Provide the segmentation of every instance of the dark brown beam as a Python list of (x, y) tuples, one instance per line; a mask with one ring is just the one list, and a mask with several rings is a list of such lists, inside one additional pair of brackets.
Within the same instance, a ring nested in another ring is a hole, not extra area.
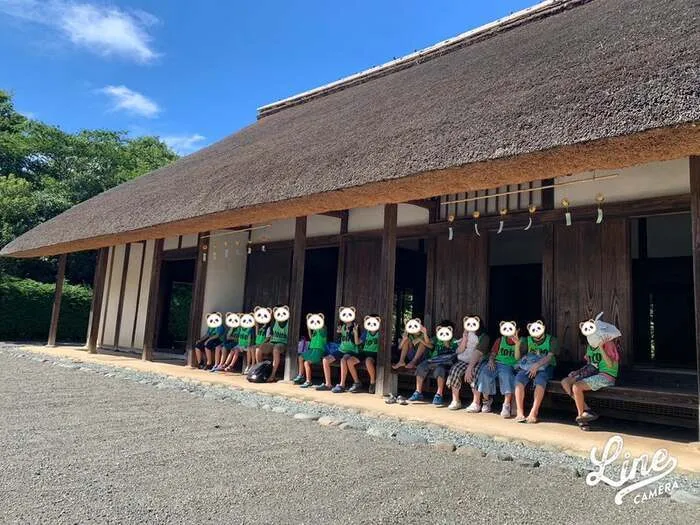
[(394, 393), (394, 384), (391, 366), (392, 332), (392, 325), (394, 300), (397, 230), (397, 204), (385, 204), (384, 209), (384, 224), (382, 240), (380, 287), (380, 297), (382, 324), (381, 338), (382, 342), (380, 351), (377, 357), (377, 383), (376, 393), (380, 395)]
[[(289, 300), (290, 314), (288, 336), (288, 346), (285, 358), (284, 380), (289, 382), (298, 374), (298, 358), (297, 347), (299, 332), (302, 321), (302, 305), (304, 281), (305, 254), (306, 248), (307, 217), (296, 217), (294, 245), (292, 257), (292, 267), (290, 283)], [(332, 334), (332, 327), (328, 327), (328, 332)]]
[(57, 331), (62, 297), (62, 293), (65, 275), (67, 255), (62, 253), (59, 257), (53, 305), (48, 337), (47, 346), (56, 346)]
[[(694, 285), (695, 316), (696, 358), (698, 389), (698, 393), (700, 396), (700, 156), (691, 156), (689, 164), (690, 172), (690, 203), (691, 211), (693, 263)], [(698, 422), (699, 436), (700, 438), (700, 413)]]
[(97, 253), (97, 259), (93, 284), (93, 293), (87, 343), (86, 346), (89, 353), (97, 353), (97, 343), (103, 302), (105, 282), (109, 252), (109, 248), (100, 248)]
[[(190, 316), (186, 346), (187, 362), (189, 366), (194, 366), (194, 354), (193, 349), (194, 343), (199, 336), (202, 321), (204, 296), (209, 252), (209, 239), (204, 237), (208, 235), (208, 232), (198, 234), (198, 242), (197, 255), (195, 265), (195, 273), (193, 287), (193, 296), (191, 305)], [(204, 255), (206, 253), (206, 262)]]
[(338, 310), (344, 299), (345, 264), (347, 245), (347, 240), (344, 236), (348, 233), (348, 214), (346, 213), (345, 217), (341, 219), (340, 232), (340, 238), (338, 251), (337, 268), (336, 284), (334, 326), (336, 326), (338, 322)]
[(124, 255), (118, 301), (117, 313), (115, 325), (115, 329), (113, 347), (118, 349), (119, 345), (119, 339), (121, 328), (121, 323), (123, 315), (123, 308), (125, 289), (126, 289), (127, 277), (130, 255), (131, 244), (126, 244), (125, 246)]
[[(144, 333), (142, 360), (152, 360), (154, 349), (156, 345), (155, 337), (156, 331), (156, 327), (159, 317), (158, 309), (160, 292), (161, 268), (162, 267), (164, 239), (156, 239), (154, 247), (153, 261), (149, 272), (150, 276), (145, 328)], [(144, 249), (144, 259), (145, 257), (145, 247)]]

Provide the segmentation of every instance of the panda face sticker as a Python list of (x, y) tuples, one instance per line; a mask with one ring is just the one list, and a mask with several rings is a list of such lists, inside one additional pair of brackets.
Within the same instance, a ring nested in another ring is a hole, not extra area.
[(467, 316), (463, 318), (463, 326), (465, 331), (470, 332), (477, 332), (480, 327), (480, 318), (477, 316)]
[(517, 329), (517, 323), (514, 321), (501, 321), (499, 324), (499, 328), (500, 334), (504, 337), (511, 337), (515, 336)]
[(580, 330), (583, 335), (587, 337), (593, 335), (597, 331), (595, 321), (592, 319), (579, 323)]
[(543, 321), (539, 320), (534, 322), (527, 324), (527, 329), (530, 336), (536, 339), (538, 339), (544, 336), (546, 329)]
[(452, 327), (448, 326), (438, 326), (436, 329), (436, 336), (439, 341), (444, 342), (450, 342), (453, 338), (453, 331)]
[(255, 319), (252, 313), (245, 313), (240, 316), (240, 326), (244, 328), (253, 328), (255, 325)]
[(355, 307), (339, 307), (339, 320), (343, 323), (352, 323), (356, 318), (356, 311)]
[(226, 312), (225, 323), (228, 328), (238, 328), (241, 323), (239, 314), (231, 312)]
[(365, 316), (364, 321), (364, 329), (369, 332), (373, 333), (379, 330), (381, 323), (380, 317), (376, 316)]
[(288, 320), (290, 316), (290, 311), (288, 306), (284, 305), (285, 306), (281, 306), (273, 308), (273, 315), (274, 319), (278, 322), (284, 322)]
[(324, 327), (325, 323), (324, 314), (322, 313), (315, 314), (309, 313), (306, 317), (306, 322), (308, 330), (318, 330)]
[(256, 306), (253, 313), (256, 324), (263, 325), (269, 324), (272, 318), (272, 309), (264, 307)]
[(217, 328), (223, 325), (223, 318), (222, 314), (218, 312), (213, 312), (215, 313), (210, 313), (206, 315), (206, 323), (209, 328)]
[(405, 327), (406, 332), (411, 335), (417, 334), (421, 331), (422, 327), (422, 323), (420, 319), (416, 318), (410, 320), (406, 322)]

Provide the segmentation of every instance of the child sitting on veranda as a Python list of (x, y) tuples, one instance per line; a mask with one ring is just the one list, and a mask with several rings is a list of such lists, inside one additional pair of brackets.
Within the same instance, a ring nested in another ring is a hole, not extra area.
[[(339, 336), (339, 343), (337, 346), (333, 345), (327, 354), (323, 359), (324, 383), (316, 387), (316, 390), (321, 391), (331, 390), (334, 393), (340, 393), (344, 392), (348, 373), (347, 358), (358, 354), (357, 340), (359, 339), (358, 331), (358, 327), (355, 321), (356, 317), (356, 309), (353, 307), (341, 307), (339, 309), (339, 322), (336, 331)], [(340, 381), (336, 386), (332, 386), (331, 365), (334, 361), (339, 361), (341, 365), (340, 370)]]
[(445, 385), (452, 390), (452, 400), (448, 408), (452, 410), (459, 410), (462, 406), (460, 395), (463, 382), (471, 386), (473, 397), (476, 397), (475, 378), (478, 377), (480, 367), (485, 363), (484, 357), (489, 351), (489, 335), (481, 331), (481, 320), (478, 316), (468, 315), (463, 318), (464, 332), (457, 349), (457, 360), (450, 370), (447, 380)]
[(601, 311), (596, 318), (583, 322), (579, 325), (581, 332), (587, 339), (587, 346), (585, 356), (586, 365), (582, 368), (571, 372), (561, 383), (563, 388), (574, 400), (577, 411), (576, 421), (584, 430), (588, 428), (588, 423), (597, 419), (598, 415), (592, 412), (586, 403), (584, 392), (589, 391), (595, 391), (614, 385), (618, 377), (620, 356), (619, 339), (622, 334), (616, 326), (600, 320), (603, 314)]
[(408, 401), (417, 402), (423, 401), (423, 386), (426, 378), (431, 374), (437, 381), (437, 390), (432, 402), (436, 406), (440, 407), (444, 405), (444, 391), (447, 373), (456, 359), (456, 351), (458, 342), (454, 337), (454, 324), (448, 320), (443, 320), (437, 326), (435, 330), (436, 335), (430, 343), (430, 350), (426, 359), (419, 364), (416, 369), (416, 389)]
[(312, 365), (316, 365), (321, 364), (324, 355), (326, 351), (327, 339), (327, 331), (325, 325), (325, 319), (323, 313), (313, 314), (309, 313), (306, 321), (309, 339), (309, 345), (305, 352), (301, 355), (305, 376), (305, 382), (299, 386), (302, 388), (308, 388), (313, 386), (312, 377)]
[(214, 365), (214, 351), (221, 346), (225, 333), (225, 329), (223, 325), (223, 315), (219, 312), (212, 312), (205, 315), (207, 327), (207, 331), (194, 345), (196, 364), (200, 369), (211, 369)]
[(365, 317), (363, 321), (364, 330), (361, 336), (357, 338), (357, 331), (355, 331), (356, 338), (355, 342), (360, 350), (357, 354), (347, 354), (341, 362), (341, 376), (342, 374), (342, 367), (346, 367), (353, 379), (353, 384), (347, 391), (351, 393), (359, 393), (362, 389), (362, 384), (360, 381), (357, 369), (357, 365), (363, 361), (370, 378), (370, 383), (368, 389), (369, 394), (374, 394), (376, 390), (376, 360), (379, 349), (381, 338), (380, 325), (381, 327), (381, 318), (376, 314), (372, 314)]
[(240, 317), (238, 314), (231, 312), (227, 312), (225, 318), (226, 333), (223, 342), (223, 348), (221, 352), (218, 356), (214, 367), (211, 371), (226, 371), (226, 369), (230, 364), (234, 351), (238, 343), (238, 334), (240, 327)]
[(477, 379), (477, 386), (473, 402), (466, 410), (471, 413), (481, 412), (486, 413), (491, 412), (493, 397), (496, 393), (496, 381), (501, 392), (504, 396), (504, 403), (500, 415), (505, 418), (511, 418), (511, 402), (514, 389), (515, 377), (514, 371), (521, 356), (521, 347), (523, 343), (519, 336), (519, 330), (515, 321), (500, 321), (499, 328), (501, 336), (494, 342), (486, 366), (482, 366)]
[[(515, 381), (515, 392), (517, 413), (515, 421), (520, 422), (537, 423), (539, 410), (544, 397), (548, 381), (552, 378), (553, 372), (556, 365), (556, 356), (558, 349), (557, 339), (546, 331), (544, 321), (536, 321), (527, 325), (528, 335), (525, 344), (526, 355), (521, 359)], [(533, 405), (526, 419), (525, 414), (525, 388), (530, 381), (534, 382), (535, 388)]]
[[(404, 331), (399, 347), (400, 351), (400, 356), (398, 362), (392, 365), (393, 370), (404, 367), (408, 369), (416, 368), (422, 361), (427, 349), (432, 349), (432, 344), (426, 328), (422, 324), (421, 320), (417, 318), (408, 320), (405, 324)], [(409, 359), (408, 363), (405, 361)]]
[(248, 372), (249, 368), (254, 364), (255, 356), (255, 320), (252, 313), (245, 313), (240, 316), (240, 324), (238, 342), (238, 347), (234, 351), (234, 357), (231, 364), (229, 365), (229, 369), (232, 370), (239, 357), (244, 353), (246, 354), (246, 365), (243, 370), (244, 375)]

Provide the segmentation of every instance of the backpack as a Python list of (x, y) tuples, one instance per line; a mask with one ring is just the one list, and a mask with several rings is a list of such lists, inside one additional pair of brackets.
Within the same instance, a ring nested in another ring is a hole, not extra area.
[(246, 377), (249, 382), (256, 383), (263, 383), (267, 381), (272, 371), (272, 363), (269, 361), (264, 361), (253, 366), (249, 371)]

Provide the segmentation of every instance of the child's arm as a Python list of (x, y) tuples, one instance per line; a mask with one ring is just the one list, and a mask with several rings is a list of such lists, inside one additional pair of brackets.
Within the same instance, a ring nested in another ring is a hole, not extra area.
[(361, 339), (359, 332), (359, 329), (357, 325), (354, 326), (353, 332), (355, 345), (358, 346), (363, 342)]
[(601, 354), (603, 359), (608, 367), (614, 367), (615, 361), (611, 355), (613, 352), (608, 350), (610, 346), (615, 344), (611, 341), (609, 341), (602, 344), (602, 350)]
[(427, 348), (431, 349), (433, 348), (433, 344), (428, 335), (427, 330), (425, 326), (424, 325), (421, 329), (423, 336), (423, 343), (426, 347)]
[(515, 356), (516, 360), (520, 360), (521, 356), (521, 348), (524, 342), (524, 338), (520, 338), (519, 336), (519, 332), (516, 331), (516, 341), (514, 351)]
[(458, 348), (457, 346), (456, 353), (458, 354), (463, 353), (466, 349), (466, 345), (468, 337), (466, 330), (465, 330), (462, 337), (459, 341)]
[(538, 369), (547, 366), (551, 361), (553, 357), (557, 354), (558, 350), (558, 340), (554, 337), (550, 337), (550, 348), (549, 353), (541, 358), (534, 366)]

